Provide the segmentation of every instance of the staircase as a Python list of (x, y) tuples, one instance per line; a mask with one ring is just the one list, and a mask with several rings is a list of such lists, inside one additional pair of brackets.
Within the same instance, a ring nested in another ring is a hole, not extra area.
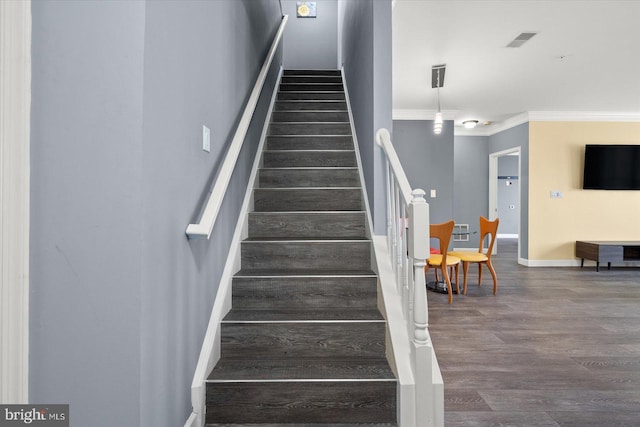
[(207, 381), (207, 426), (240, 425), (346, 425), (396, 426), (396, 380), (385, 358), (385, 322), (377, 308), (377, 279), (371, 268), (371, 244), (367, 237), (366, 216), (340, 71), (284, 71), (271, 121), (259, 177), (259, 188), (254, 190), (254, 211), (248, 214), (249, 237), (241, 244), (241, 270), (234, 276), (232, 288), (232, 309), (224, 319), (221, 328), (221, 358)]

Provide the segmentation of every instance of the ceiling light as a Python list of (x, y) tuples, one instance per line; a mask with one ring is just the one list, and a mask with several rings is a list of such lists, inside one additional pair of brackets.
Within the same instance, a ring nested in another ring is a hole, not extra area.
[(463, 121), (462, 123), (465, 128), (470, 129), (474, 128), (480, 122), (477, 120), (465, 120), (467, 121)]
[(443, 125), (443, 118), (442, 114), (439, 110), (435, 115), (434, 124), (434, 134), (441, 134)]
[(441, 134), (443, 126), (443, 118), (440, 105), (439, 90), (440, 87), (443, 87), (444, 81), (445, 65), (432, 66), (432, 87), (435, 87), (437, 90), (437, 111), (435, 115), (434, 122), (434, 134), (438, 135)]

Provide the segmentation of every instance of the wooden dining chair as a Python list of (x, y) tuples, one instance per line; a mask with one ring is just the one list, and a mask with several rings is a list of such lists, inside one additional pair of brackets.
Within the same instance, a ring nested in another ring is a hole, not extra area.
[(456, 277), (456, 283), (457, 293), (460, 293), (458, 282), (460, 259), (455, 256), (451, 256), (448, 252), (448, 248), (455, 222), (453, 220), (439, 224), (430, 224), (430, 237), (439, 240), (440, 254), (431, 254), (425, 266), (425, 276), (430, 268), (436, 268), (436, 281), (438, 280), (437, 275), (437, 269), (441, 270), (444, 280), (447, 284), (448, 300), (450, 305), (452, 302), (452, 287), (450, 277), (447, 271), (450, 268), (455, 267)]
[[(463, 295), (467, 293), (467, 276), (470, 263), (477, 263), (479, 267), (478, 287), (481, 285), (482, 277), (482, 266), (486, 264), (493, 278), (494, 285), (493, 294), (497, 294), (497, 278), (495, 270), (491, 262), (491, 256), (496, 237), (499, 221), (498, 217), (494, 221), (490, 221), (481, 215), (480, 220), (480, 237), (479, 248), (477, 252), (453, 251), (448, 255), (457, 257), (461, 260), (463, 268)], [(484, 242), (487, 235), (490, 235), (490, 241), (486, 253), (484, 253)]]

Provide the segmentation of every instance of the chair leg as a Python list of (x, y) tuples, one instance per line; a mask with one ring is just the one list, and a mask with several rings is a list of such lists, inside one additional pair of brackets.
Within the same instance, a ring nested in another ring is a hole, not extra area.
[(463, 294), (466, 295), (467, 291), (467, 277), (469, 265), (469, 262), (467, 261), (463, 261)]
[(493, 292), (495, 296), (497, 292), (497, 276), (495, 271), (492, 265), (490, 260), (486, 263), (492, 276), (494, 284), (494, 288)]
[(481, 286), (482, 276), (482, 264), (480, 261), (478, 264), (479, 273), (478, 271), (478, 286)]
[(455, 275), (456, 291), (457, 295), (460, 295), (459, 278), (459, 269), (460, 263), (459, 263), (455, 265)]
[(447, 272), (446, 266), (441, 266), (442, 273), (445, 281), (447, 285), (448, 297), (448, 303), (452, 305), (452, 298), (453, 300), (452, 293), (452, 289), (451, 282), (449, 276)]

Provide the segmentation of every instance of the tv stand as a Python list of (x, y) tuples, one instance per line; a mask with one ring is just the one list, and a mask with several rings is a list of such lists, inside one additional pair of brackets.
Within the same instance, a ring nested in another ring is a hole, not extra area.
[(640, 241), (576, 241), (576, 248), (575, 246), (576, 257), (581, 258), (581, 267), (584, 267), (584, 259), (596, 261), (596, 271), (599, 271), (600, 262), (607, 262), (608, 269), (611, 269), (611, 263), (621, 263), (625, 261), (640, 261)]

